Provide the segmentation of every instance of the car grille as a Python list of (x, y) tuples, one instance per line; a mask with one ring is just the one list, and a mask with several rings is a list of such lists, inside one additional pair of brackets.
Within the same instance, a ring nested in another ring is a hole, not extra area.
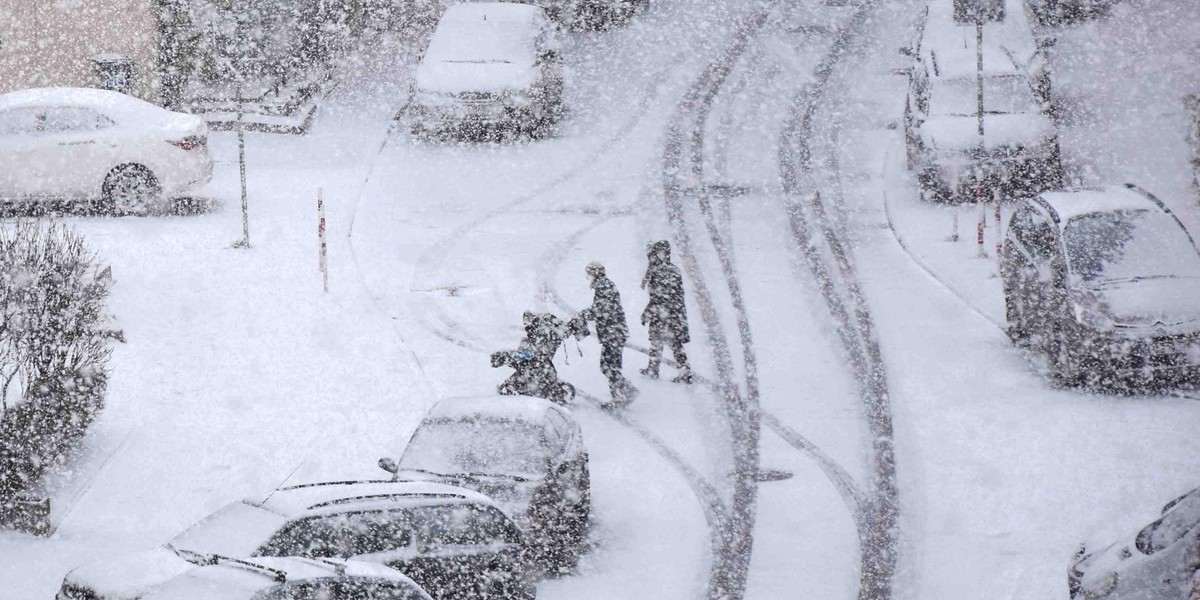
[(497, 94), (488, 92), (462, 92), (454, 95), (456, 98), (465, 102), (474, 103), (487, 103), (496, 101), (500, 98)]
[(103, 600), (103, 598), (96, 592), (87, 587), (68, 583), (63, 585), (56, 597), (56, 600)]

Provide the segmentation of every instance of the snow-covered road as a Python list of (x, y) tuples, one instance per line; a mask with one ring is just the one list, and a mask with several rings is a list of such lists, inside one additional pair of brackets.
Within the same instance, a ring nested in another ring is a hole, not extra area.
[[(758, 10), (769, 9), (703, 114), (702, 176), (689, 184), (733, 193), (712, 199), (712, 231), (695, 201), (682, 205), (698, 273), (706, 279), (721, 336), (705, 335), (693, 280), (688, 282), (692, 363), (707, 384), (719, 381), (711, 340), (726, 338), (737, 384), (747, 380), (741, 336), (752, 329), (760, 401), (767, 418), (758, 454), (762, 469), (790, 471), (792, 478), (759, 485), (746, 598), (851, 598), (859, 587), (859, 534), (849, 490), (872, 481), (872, 436), (840, 331), (808, 266), (800, 260), (785, 206), (779, 150), (794, 104), (856, 8), (812, 2), (767, 4), (702, 0), (658, 0), (625, 29), (568, 36), (567, 119), (558, 135), (538, 142), (449, 143), (414, 139), (391, 120), (406, 95), (413, 54), (388, 35), (373, 41), (344, 66), (346, 76), (306, 137), (248, 135), (252, 250), (229, 248), (240, 235), (234, 138), (213, 134), (218, 178), (204, 191), (224, 204), (204, 215), (111, 220), (68, 218), (114, 267), (113, 309), (130, 342), (115, 348), (108, 405), (69, 467), (49, 482), (57, 531), (49, 540), (0, 532), (0, 599), (49, 598), (67, 570), (85, 561), (158, 543), (222, 504), (290, 481), (382, 475), (373, 464), (381, 453), (396, 451), (427, 407), (439, 398), (487, 393), (509, 373), (488, 367), (487, 353), (517, 344), (522, 310), (576, 310), (591, 301), (583, 265), (602, 261), (622, 293), (635, 347), (643, 344), (641, 278), (647, 241), (675, 238), (664, 202), (663, 150), (680, 103)], [(895, 598), (1063, 598), (1066, 561), (1082, 539), (1111, 539), (1148, 521), (1162, 502), (1198, 485), (1200, 403), (1181, 398), (1106, 396), (1054, 389), (992, 321), (998, 285), (965, 244), (943, 252), (948, 212), (918, 204), (893, 123), (903, 108), (904, 78), (892, 75), (920, 2), (880, 2), (830, 74), (830, 98), (815, 115), (810, 142), (820, 192), (838, 200), (831, 216), (850, 246), (878, 334), (894, 415), (900, 534)], [(734, 457), (720, 385), (683, 386), (636, 377), (645, 355), (629, 348), (625, 368), (643, 395), (617, 419), (582, 400), (576, 410), (591, 452), (596, 526), (592, 549), (577, 574), (543, 582), (543, 598), (696, 598), (704, 595), (713, 561), (715, 519), (732, 504)], [(1174, 166), (1183, 147), (1174, 141), (1139, 159), (1137, 148), (1157, 143), (1120, 124), (1154, 110), (1128, 88), (1087, 78), (1090, 68), (1127, 69), (1086, 37), (1148, 31), (1169, 15), (1151, 10), (1123, 28), (1104, 22), (1065, 32), (1058, 47), (1062, 87), (1070, 98), (1118, 98), (1079, 126), (1068, 123), (1062, 149), (1089, 178), (1110, 171), (1164, 180), (1159, 191), (1194, 230), (1200, 216)], [(595, 397), (606, 392), (593, 337), (559, 357), (561, 375)], [(324, 188), (330, 233), (331, 293), (322, 295), (316, 267), (316, 188)], [(736, 312), (710, 232), (727, 242), (745, 311)], [(1099, 151), (1111, 136), (1120, 136), (1122, 151)], [(903, 212), (889, 220), (884, 201)]]

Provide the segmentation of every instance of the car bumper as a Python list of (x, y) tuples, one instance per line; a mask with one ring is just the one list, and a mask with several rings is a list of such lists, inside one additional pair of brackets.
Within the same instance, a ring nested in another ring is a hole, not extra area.
[(185, 193), (208, 184), (213, 179), (214, 164), (207, 151), (188, 151), (191, 155), (186, 155), (175, 161), (168, 167), (161, 168), (157, 174), (164, 196), (168, 197)]
[(1008, 197), (1027, 197), (1048, 189), (1054, 189), (1061, 184), (1060, 167), (1052, 153), (1014, 157), (994, 158), (986, 159), (982, 178), (976, 173), (973, 161), (935, 158), (929, 161), (926, 171), (956, 200), (973, 200), (980, 192), (980, 183), (984, 193), (989, 195), (998, 188)]
[(1200, 332), (1190, 334), (1158, 336), (1139, 338), (1132, 337), (1100, 336), (1082, 345), (1080, 356), (1093, 356), (1103, 363), (1102, 368), (1124, 378), (1150, 378), (1154, 377), (1181, 378), (1187, 380), (1200, 380)]
[(510, 125), (530, 122), (535, 119), (533, 106), (521, 106), (493, 103), (454, 104), (433, 106), (415, 105), (409, 111), (414, 123), (431, 128), (446, 128), (488, 125)]

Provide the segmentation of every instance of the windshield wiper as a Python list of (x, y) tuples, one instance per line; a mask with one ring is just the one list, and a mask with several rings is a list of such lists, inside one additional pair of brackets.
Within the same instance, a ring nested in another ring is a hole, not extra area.
[(470, 60), (444, 60), (441, 62), (457, 64), (494, 64), (496, 63), (511, 64), (513, 61), (501, 59), (472, 59)]
[(180, 558), (190, 563), (202, 566), (211, 563), (211, 557), (205, 554), (189, 550), (176, 547), (172, 543), (168, 543), (165, 547), (171, 551)]
[(450, 476), (460, 476), (468, 478), (479, 478), (483, 477), (508, 479), (519, 482), (529, 482), (528, 478), (522, 476), (510, 474), (478, 473), (459, 473)]

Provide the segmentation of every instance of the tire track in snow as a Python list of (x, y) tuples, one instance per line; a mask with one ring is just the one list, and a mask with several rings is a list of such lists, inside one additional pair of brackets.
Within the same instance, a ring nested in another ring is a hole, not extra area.
[[(750, 330), (733, 264), (732, 251), (715, 236), (712, 241), (717, 251), (733, 303), (742, 345), (747, 389), (745, 397), (741, 393), (721, 320), (692, 246), (683, 201), (699, 190), (703, 180), (704, 130), (713, 102), (739, 58), (767, 21), (768, 11), (764, 8), (756, 11), (738, 23), (732, 42), (705, 70), (693, 84), (679, 104), (668, 128), (662, 160), (664, 203), (681, 261), (692, 282), (717, 372), (716, 389), (724, 402), (733, 444), (734, 476), (733, 502), (729, 520), (722, 532), (720, 549), (716, 555), (707, 594), (711, 600), (744, 597), (753, 545), (759, 464), (759, 422), (757, 368)], [(709, 233), (715, 232), (715, 225), (710, 208), (703, 208)], [(701, 193), (701, 207), (708, 207), (707, 198)]]
[[(816, 70), (814, 83), (796, 97), (789, 122), (780, 140), (780, 172), (785, 192), (785, 209), (802, 262), (807, 264), (830, 311), (858, 382), (872, 440), (872, 470), (871, 495), (866, 499), (863, 519), (866, 529), (860, 529), (860, 580), (858, 594), (859, 600), (883, 600), (891, 597), (896, 566), (898, 506), (890, 403), (885, 369), (869, 308), (859, 285), (856, 268), (843, 234), (830, 218), (813, 173), (812, 146), (815, 118), (827, 94), (833, 73), (878, 1), (860, 4), (849, 23), (838, 31), (833, 46)], [(834, 201), (841, 203), (839, 163), (831, 162), (835, 177)], [(834, 128), (840, 127), (840, 120), (834, 119)]]
[[(789, 444), (816, 462), (842, 498), (855, 520), (859, 520), (863, 502), (862, 494), (851, 475), (818, 447), (797, 431), (793, 429), (768, 412), (760, 408), (759, 414), (762, 422)], [(577, 312), (577, 308), (569, 305), (552, 282), (550, 275), (558, 272), (569, 249), (577, 246), (583, 237), (618, 215), (609, 215), (595, 220), (564, 238), (543, 255), (539, 265), (544, 265), (539, 271), (539, 280), (547, 300), (567, 314)], [(693, 370), (695, 380), (719, 396), (722, 390), (717, 382)], [(646, 347), (627, 342), (625, 347), (648, 356), (650, 351)], [(677, 369), (678, 365), (673, 359), (663, 357), (662, 362)]]

